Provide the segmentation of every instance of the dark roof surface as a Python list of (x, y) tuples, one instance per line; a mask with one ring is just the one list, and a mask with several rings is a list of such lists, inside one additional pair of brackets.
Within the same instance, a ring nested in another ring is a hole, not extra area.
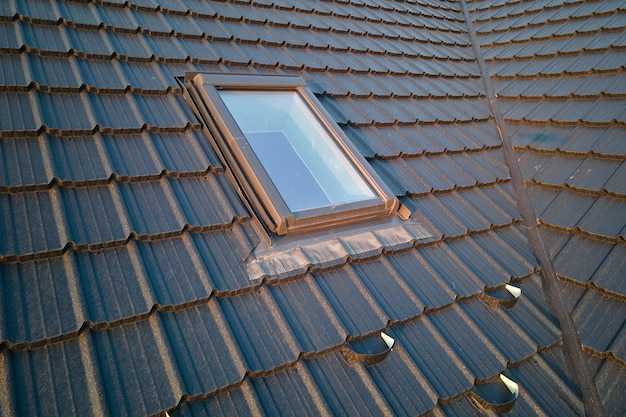
[[(0, 2), (0, 236), (0, 350), (0, 415), (152, 415), (168, 410), (170, 415), (477, 415), (484, 413), (467, 400), (474, 387), (504, 374), (520, 384), (520, 394), (509, 415), (583, 415), (585, 406), (551, 301), (542, 287), (542, 270), (526, 232), (502, 139), (510, 140), (558, 278), (562, 300), (572, 317), (606, 415), (622, 416), (626, 386), (626, 140), (626, 10), (621, 1), (471, 1), (467, 5), (444, 1), (261, 1), (252, 3), (188, 0), (74, 1), (36, 0)], [(260, 242), (248, 213), (175, 80), (189, 70), (300, 75), (379, 174), (432, 236), (407, 248), (385, 249), (284, 276), (250, 281), (245, 260)], [(342, 358), (343, 349), (374, 341), (382, 330), (397, 340), (392, 353), (378, 365), (350, 364)], [(501, 291), (507, 283), (523, 289), (513, 308), (489, 307), (484, 296)], [(490, 98), (487, 85), (498, 95)]]

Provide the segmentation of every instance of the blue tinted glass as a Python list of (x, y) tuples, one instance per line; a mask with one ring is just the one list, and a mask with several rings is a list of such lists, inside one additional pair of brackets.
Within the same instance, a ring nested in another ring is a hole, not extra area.
[(224, 102), (269, 176), (291, 211), (296, 211), (376, 198), (374, 193), (297, 93), (286, 91), (267, 92), (263, 91), (235, 91), (221, 90), (220, 94)]

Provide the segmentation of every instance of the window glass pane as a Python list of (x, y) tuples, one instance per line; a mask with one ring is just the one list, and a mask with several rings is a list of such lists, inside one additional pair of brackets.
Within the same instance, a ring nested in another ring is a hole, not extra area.
[(291, 211), (297, 211), (376, 198), (374, 193), (297, 93), (290, 91), (242, 91), (220, 90), (221, 97), (266, 171)]

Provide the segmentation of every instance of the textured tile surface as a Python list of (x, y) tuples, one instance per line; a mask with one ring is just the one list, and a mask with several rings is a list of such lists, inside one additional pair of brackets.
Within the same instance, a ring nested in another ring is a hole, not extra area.
[[(306, 1), (246, 2), (151, 0), (92, 2), (37, 0), (0, 2), (0, 236), (0, 407), (0, 415), (155, 415), (167, 410), (170, 415), (481, 415), (466, 397), (475, 384), (496, 379), (502, 372), (521, 384), (521, 394), (511, 412), (515, 415), (580, 415), (584, 409), (581, 394), (567, 363), (560, 328), (542, 288), (539, 265), (528, 242), (500, 135), (511, 139), (540, 228), (563, 286), (563, 297), (577, 327), (607, 415), (621, 415), (626, 338), (624, 334), (626, 187), (624, 8), (619, 1), (567, 2), (468, 1), (471, 22), (465, 22), (459, 2)], [(259, 240), (250, 214), (175, 80), (187, 71), (287, 74), (301, 76), (358, 149), (433, 238), (407, 246), (372, 251), (366, 256), (296, 271), (274, 279), (250, 280), (246, 266)], [(397, 340), (388, 357), (377, 365), (350, 364), (342, 357), (347, 347), (375, 345), (382, 330)], [(502, 291), (506, 283), (522, 288), (522, 296), (512, 308), (490, 307), (482, 300), (486, 293)], [(484, 82), (492, 84), (506, 126), (498, 126)], [(474, 27), (488, 70), (482, 74), (467, 28)]]

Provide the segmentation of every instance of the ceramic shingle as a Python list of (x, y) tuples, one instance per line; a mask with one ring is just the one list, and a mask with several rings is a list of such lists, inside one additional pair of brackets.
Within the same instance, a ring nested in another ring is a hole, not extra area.
[[(624, 297), (625, 169), (624, 10), (619, 1), (594, 2), (442, 1), (266, 1), (250, 2), (138, 0), (103, 2), (38, 0), (0, 4), (0, 233), (0, 415), (234, 415), (419, 415), (429, 413), (468, 415), (482, 413), (467, 398), (475, 387), (505, 374), (522, 387), (511, 414), (580, 415), (586, 409), (551, 300), (543, 288), (542, 267), (529, 240), (511, 163), (519, 164), (538, 227), (563, 288), (562, 300), (580, 333), (580, 342), (607, 415), (621, 415), (626, 345)], [(276, 277), (250, 279), (249, 262), (261, 240), (247, 207), (176, 80), (188, 71), (294, 75), (302, 77), (328, 112), (431, 238), (310, 263)], [(377, 365), (352, 364), (343, 356), (377, 341), (383, 331), (397, 340), (391, 353)], [(488, 294), (504, 292), (506, 283), (523, 289), (513, 307), (487, 305)], [(507, 156), (506, 140), (512, 142), (514, 155)]]

